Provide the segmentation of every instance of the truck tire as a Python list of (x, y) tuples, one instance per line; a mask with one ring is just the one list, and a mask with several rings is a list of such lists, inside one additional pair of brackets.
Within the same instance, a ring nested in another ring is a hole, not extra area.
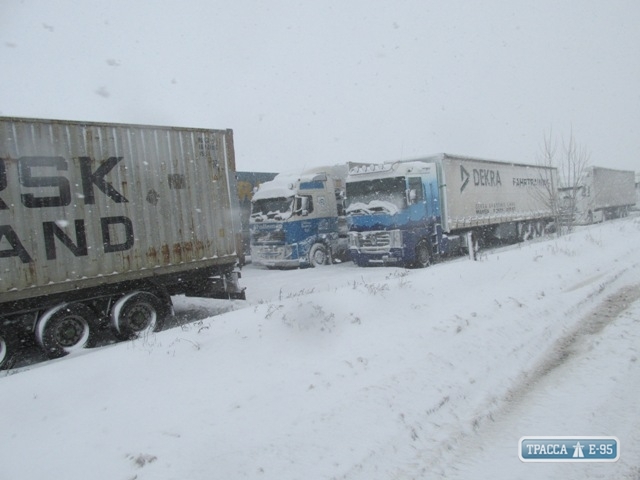
[(115, 335), (120, 339), (124, 340), (142, 337), (160, 329), (167, 312), (168, 308), (162, 300), (155, 295), (147, 292), (138, 291), (126, 295), (119, 299), (114, 305), (111, 311), (111, 326)]
[(74, 351), (93, 346), (98, 319), (92, 309), (81, 303), (61, 304), (50, 309), (41, 316), (36, 325), (36, 341), (50, 359), (64, 356)]
[(352, 261), (359, 267), (369, 267), (371, 264), (366, 260), (356, 259)]
[(21, 341), (15, 337), (15, 335), (10, 334), (0, 331), (0, 370), (7, 370), (13, 368), (20, 355), (22, 346)]
[(432, 254), (431, 249), (429, 244), (426, 240), (422, 240), (416, 245), (415, 254), (415, 260), (413, 266), (416, 268), (424, 268), (429, 267), (432, 263)]
[(328, 265), (331, 263), (329, 251), (325, 245), (321, 243), (315, 243), (311, 248), (309, 252), (309, 262), (312, 268), (313, 267)]
[[(33, 338), (25, 338), (22, 333), (27, 333), (27, 330), (20, 333), (16, 332), (16, 326), (14, 325), (0, 329), (0, 370), (6, 370), (14, 368), (23, 355), (25, 345), (33, 346)], [(0, 318), (0, 324), (4, 319)]]
[(0, 331), (0, 370), (6, 368), (10, 362), (11, 354), (8, 343), (3, 333)]

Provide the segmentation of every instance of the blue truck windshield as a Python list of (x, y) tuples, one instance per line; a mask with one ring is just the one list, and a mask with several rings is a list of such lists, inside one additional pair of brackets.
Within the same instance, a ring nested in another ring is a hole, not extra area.
[(385, 178), (347, 183), (346, 187), (347, 205), (347, 213), (352, 214), (360, 214), (383, 213), (392, 214), (406, 207), (406, 181), (405, 177), (393, 177), (391, 178)]

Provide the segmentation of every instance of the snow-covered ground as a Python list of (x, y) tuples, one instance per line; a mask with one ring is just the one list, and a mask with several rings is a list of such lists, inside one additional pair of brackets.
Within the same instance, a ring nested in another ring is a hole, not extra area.
[[(480, 479), (597, 478), (640, 479), (640, 217), (587, 227), (567, 236), (513, 246), (488, 253), (475, 263), (463, 258), (419, 270), (395, 268), (359, 268), (349, 263), (308, 270), (268, 271), (246, 266), (242, 279), (248, 298), (247, 302), (175, 298), (177, 315), (199, 320), (135, 341), (96, 349), (6, 373), (0, 380), (0, 479), (64, 479), (408, 479), (415, 478)], [(518, 458), (518, 439), (534, 435), (615, 435), (620, 439), (621, 457), (617, 463), (522, 463)]]

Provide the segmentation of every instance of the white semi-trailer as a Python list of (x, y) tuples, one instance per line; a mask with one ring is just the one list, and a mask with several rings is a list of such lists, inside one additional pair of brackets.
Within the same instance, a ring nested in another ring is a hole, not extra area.
[(232, 131), (0, 117), (0, 365), (8, 362), (20, 343), (35, 341), (49, 357), (61, 356), (75, 349), (92, 345), (99, 329), (109, 328), (123, 340), (160, 327), (164, 318), (173, 312), (170, 296), (178, 294), (216, 298), (245, 298), (236, 267), (240, 229)]
[(636, 203), (635, 179), (635, 172), (594, 166), (588, 168), (584, 176), (584, 180), (580, 185), (572, 186), (564, 186), (558, 190), (564, 215), (577, 224), (588, 224), (626, 216)]

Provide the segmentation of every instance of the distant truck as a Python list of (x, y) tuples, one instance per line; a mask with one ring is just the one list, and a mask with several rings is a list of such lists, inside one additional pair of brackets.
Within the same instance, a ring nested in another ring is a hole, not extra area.
[(636, 203), (635, 171), (618, 170), (594, 166), (588, 167), (583, 184), (573, 187), (563, 187), (559, 189), (560, 205), (563, 213), (573, 224), (589, 224), (615, 218), (626, 216)]
[(272, 268), (314, 267), (329, 264), (338, 259), (346, 259), (348, 253), (347, 246), (347, 229), (344, 205), (345, 182), (350, 164), (312, 168), (300, 173), (281, 173), (269, 182), (262, 183), (253, 195), (250, 221), (251, 243), (251, 257), (254, 264)]
[(349, 229), (349, 247), (352, 260), (358, 265), (392, 265), (426, 267), (439, 257), (465, 252), (479, 244), (497, 241), (514, 241), (542, 234), (553, 226), (551, 200), (556, 181), (557, 169), (523, 164), (509, 163), (445, 154), (425, 158), (350, 169), (346, 188)]
[(242, 231), (243, 249), (244, 255), (239, 259), (242, 266), (248, 261), (245, 256), (250, 254), (250, 231), (249, 220), (251, 213), (251, 201), (255, 192), (261, 184), (273, 180), (278, 173), (266, 172), (240, 171), (236, 173)]
[(0, 117), (0, 364), (7, 364), (22, 342), (36, 342), (49, 357), (58, 357), (80, 348), (92, 346), (99, 330), (110, 329), (120, 339), (132, 338), (160, 328), (164, 318), (172, 314), (172, 294), (225, 299), (245, 297), (236, 268), (240, 235), (232, 131)]

